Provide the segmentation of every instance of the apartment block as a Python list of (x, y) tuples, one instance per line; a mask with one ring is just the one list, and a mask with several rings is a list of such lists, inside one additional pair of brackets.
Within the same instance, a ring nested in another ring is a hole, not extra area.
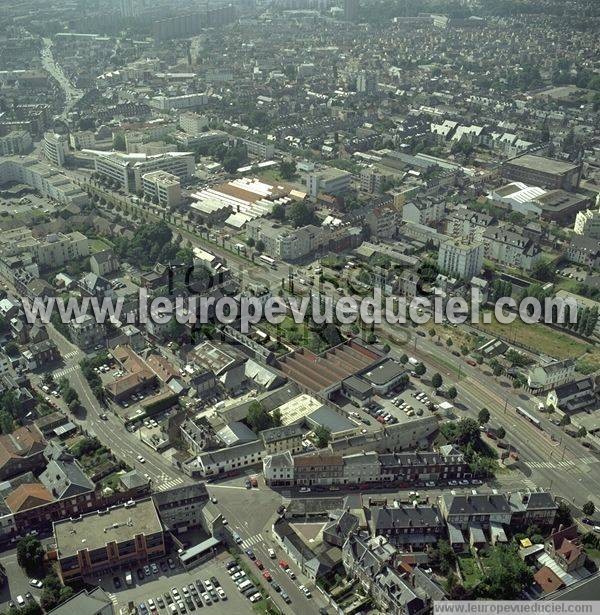
[(332, 167), (328, 167), (323, 169), (307, 173), (306, 178), (306, 186), (311, 197), (316, 197), (318, 193), (322, 193), (331, 194), (335, 196), (340, 196), (347, 192), (350, 186), (352, 174), (346, 171)]
[(179, 117), (179, 128), (189, 135), (197, 136), (203, 133), (208, 126), (208, 118), (204, 115), (191, 112), (181, 113)]
[(42, 147), (44, 154), (48, 161), (58, 167), (63, 167), (65, 163), (67, 153), (69, 152), (68, 140), (67, 136), (49, 132), (44, 134), (42, 142)]
[(33, 144), (31, 136), (28, 131), (20, 130), (15, 130), (4, 136), (0, 137), (0, 156), (22, 155), (30, 152)]
[(150, 196), (154, 202), (168, 208), (176, 207), (181, 202), (181, 185), (178, 177), (168, 172), (159, 170), (144, 174), (142, 177), (142, 188), (144, 195)]
[(483, 265), (484, 247), (482, 243), (474, 243), (463, 242), (459, 240), (451, 240), (440, 245), (438, 256), (438, 266), (444, 271), (462, 278), (469, 281), (472, 278), (478, 275)]

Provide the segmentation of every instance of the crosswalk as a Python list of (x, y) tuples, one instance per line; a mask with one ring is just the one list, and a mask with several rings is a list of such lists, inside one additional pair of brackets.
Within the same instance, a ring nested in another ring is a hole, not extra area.
[(78, 350), (73, 350), (63, 355), (63, 358), (68, 360), (69, 359), (73, 358), (80, 354), (80, 351)]
[(118, 600), (117, 596), (113, 593), (110, 592), (106, 592), (107, 595), (115, 607), (115, 609), (118, 605)]
[(524, 463), (531, 469), (568, 469), (579, 468), (583, 465), (588, 465), (598, 461), (595, 457), (589, 456), (591, 457), (584, 457), (574, 461), (572, 460), (563, 460), (541, 461), (530, 461)]
[(260, 533), (245, 539), (242, 543), (242, 547), (246, 549), (252, 547), (252, 546), (260, 543), (263, 542), (263, 538), (261, 534)]
[(71, 366), (60, 369), (54, 372), (53, 374), (55, 378), (61, 378), (66, 376), (78, 370), (78, 365), (71, 365)]
[(155, 491), (165, 491), (173, 488), (183, 483), (183, 478), (172, 478), (174, 479), (164, 480), (159, 484), (155, 486)]

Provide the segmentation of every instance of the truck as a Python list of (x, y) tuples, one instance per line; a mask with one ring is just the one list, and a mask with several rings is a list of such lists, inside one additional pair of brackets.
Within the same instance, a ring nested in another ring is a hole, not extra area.
[(415, 366), (419, 364), (419, 362), (416, 358), (412, 357), (409, 357), (408, 361), (411, 365)]
[(132, 572), (129, 570), (127, 570), (125, 574), (125, 579), (126, 585), (131, 587), (133, 585), (133, 581)]

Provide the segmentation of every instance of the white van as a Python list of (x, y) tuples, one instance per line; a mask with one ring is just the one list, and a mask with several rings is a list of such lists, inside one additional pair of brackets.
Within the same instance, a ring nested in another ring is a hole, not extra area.
[(252, 582), (250, 580), (246, 580), (238, 586), (239, 591), (242, 592), (243, 592), (252, 586)]

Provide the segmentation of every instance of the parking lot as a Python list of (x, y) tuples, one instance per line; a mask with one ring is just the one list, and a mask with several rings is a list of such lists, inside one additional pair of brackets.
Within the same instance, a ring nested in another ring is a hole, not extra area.
[[(189, 613), (207, 607), (212, 613), (252, 613), (252, 603), (241, 594), (224, 565), (232, 559), (226, 551), (214, 558), (187, 571), (178, 565), (171, 569), (164, 560), (154, 565), (154, 570), (141, 568), (132, 570), (131, 585), (126, 584), (125, 573), (106, 575), (100, 579), (89, 579), (89, 583), (99, 584), (111, 597), (116, 612), (126, 613), (128, 605), (132, 604), (138, 607), (138, 612), (144, 614), (169, 614), (176, 615)], [(220, 586), (214, 584), (215, 578)]]

